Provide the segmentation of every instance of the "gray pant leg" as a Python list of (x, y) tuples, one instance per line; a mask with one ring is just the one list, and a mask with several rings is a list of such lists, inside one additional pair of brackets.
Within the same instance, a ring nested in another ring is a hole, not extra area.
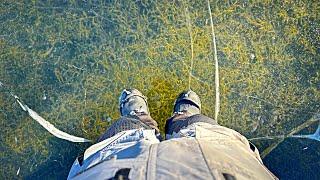
[(202, 122), (208, 123), (214, 125), (218, 125), (218, 123), (213, 119), (204, 115), (200, 114), (198, 114), (190, 116), (186, 113), (182, 114), (176, 114), (170, 118), (166, 121), (166, 125), (165, 130), (166, 134), (171, 135), (174, 133), (172, 132), (178, 133), (181, 129), (185, 128), (193, 123)]
[(156, 121), (152, 119), (150, 115), (142, 114), (138, 115), (133, 115), (123, 116), (121, 117), (110, 126), (107, 130), (98, 140), (98, 142), (100, 142), (106, 139), (111, 137), (120, 132), (128, 130), (144, 128), (142, 129), (155, 129), (157, 134), (158, 132), (159, 134), (159, 130), (157, 126), (158, 126)]

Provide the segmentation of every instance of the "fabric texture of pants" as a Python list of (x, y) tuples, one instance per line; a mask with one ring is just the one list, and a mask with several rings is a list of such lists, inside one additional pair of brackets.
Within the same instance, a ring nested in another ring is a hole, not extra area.
[[(118, 131), (108, 129), (107, 132), (114, 132), (112, 136), (103, 135), (99, 142), (93, 145), (86, 150), (82, 158), (77, 158), (74, 163), (69, 173), (68, 179), (174, 179), (277, 179), (263, 164), (257, 149), (243, 136), (239, 133), (231, 129), (219, 125), (210, 118), (203, 115), (186, 116), (182, 115), (176, 115), (169, 119), (166, 126), (167, 140), (160, 142), (156, 135), (156, 130), (145, 127), (138, 127), (134, 126), (133, 129), (121, 129), (120, 127), (110, 126)], [(128, 120), (125, 127), (131, 126)]]

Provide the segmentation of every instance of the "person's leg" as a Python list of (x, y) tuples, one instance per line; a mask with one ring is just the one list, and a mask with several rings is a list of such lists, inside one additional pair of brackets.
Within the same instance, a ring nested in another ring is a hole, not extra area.
[(145, 129), (155, 129), (156, 134), (160, 137), (159, 133), (158, 124), (150, 115), (147, 102), (147, 98), (139, 91), (135, 89), (124, 89), (121, 94), (119, 98), (119, 108), (121, 116), (118, 120), (116, 120), (98, 140), (98, 142), (102, 141), (113, 136), (118, 133), (123, 131), (142, 128)]
[(201, 114), (201, 102), (199, 97), (194, 91), (190, 90), (188, 91), (184, 91), (180, 93), (176, 100), (174, 105), (173, 116), (169, 118), (166, 122), (165, 130), (167, 139), (172, 137), (183, 129), (193, 124), (198, 122), (202, 122), (214, 125), (217, 125), (217, 122), (211, 118)]
[[(97, 143), (91, 146), (81, 155), (76, 159), (70, 170), (68, 179), (76, 178), (75, 177), (87, 179), (105, 179), (116, 178), (120, 175), (126, 178), (130, 176), (135, 177), (139, 176), (139, 171), (145, 171), (145, 164), (147, 164), (150, 147), (154, 144), (158, 144), (160, 142), (158, 137), (159, 133), (157, 122), (153, 120), (149, 114), (146, 98), (138, 90), (134, 89), (124, 89), (119, 99), (119, 106), (121, 117), (111, 125), (103, 135), (99, 139)], [(132, 178), (136, 180), (140, 178)]]
[(166, 122), (165, 132), (166, 134), (166, 139), (184, 137), (196, 137), (196, 132), (200, 135), (199, 131), (200, 130), (196, 131), (196, 127), (199, 129), (205, 129), (215, 133), (208, 133), (207, 135), (214, 139), (216, 133), (221, 133), (227, 135), (231, 139), (237, 139), (247, 146), (249, 150), (253, 151), (257, 159), (262, 162), (257, 148), (243, 136), (239, 133), (233, 130), (219, 125), (215, 120), (211, 118), (201, 114), (201, 102), (199, 97), (194, 91), (188, 90), (190, 91), (184, 91), (180, 93), (175, 102), (174, 107), (174, 112), (173, 116), (169, 118)]

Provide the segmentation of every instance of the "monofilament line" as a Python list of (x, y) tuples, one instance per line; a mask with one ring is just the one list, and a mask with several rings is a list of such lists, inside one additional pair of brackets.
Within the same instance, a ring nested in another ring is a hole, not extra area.
[(190, 39), (191, 55), (191, 61), (190, 65), (189, 74), (188, 89), (191, 90), (191, 81), (193, 66), (194, 52), (193, 48), (193, 44), (192, 29), (191, 22), (188, 10), (188, 8), (185, 8), (185, 12), (186, 22), (188, 29)]
[(207, 0), (208, 5), (208, 9), (210, 17), (211, 31), (212, 35), (213, 49), (214, 53), (215, 69), (215, 119), (218, 123), (218, 116), (220, 109), (220, 98), (219, 81), (219, 69), (217, 55), (216, 43), (216, 39), (214, 29), (212, 15), (211, 11), (210, 4), (209, 0)]

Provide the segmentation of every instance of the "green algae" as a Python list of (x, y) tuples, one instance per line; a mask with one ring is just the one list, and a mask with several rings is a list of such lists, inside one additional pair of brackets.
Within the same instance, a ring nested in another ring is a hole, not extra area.
[[(165, 120), (171, 115), (175, 97), (189, 86), (189, 72), (191, 76), (191, 88), (199, 94), (202, 100), (204, 114), (214, 118), (214, 66), (209, 18), (206, 1), (29, 1), (3, 1), (1, 5), (0, 48), (0, 80), (7, 84), (33, 109), (61, 130), (91, 139), (97, 139), (113, 121), (119, 117), (118, 106), (118, 96), (124, 87), (135, 87), (147, 95), (152, 117), (159, 123), (160, 131), (164, 131)], [(219, 123), (236, 130), (249, 137), (288, 134), (291, 130), (309, 119), (319, 112), (320, 95), (319, 90), (319, 14), (317, 8), (320, 2), (314, 1), (255, 1), (211, 1), (212, 12), (217, 39), (218, 58), (220, 66), (220, 84), (221, 106)], [(1, 160), (3, 164), (0, 174), (3, 178), (25, 178), (66, 176), (73, 160), (87, 145), (76, 145), (54, 138), (19, 109), (19, 105), (3, 93), (0, 98), (1, 146)], [(191, 58), (190, 37), (185, 15), (185, 8), (188, 8), (193, 41), (193, 66), (190, 73)], [(270, 142), (257, 142), (261, 152), (268, 148)], [(19, 176), (15, 175), (20, 166)]]

